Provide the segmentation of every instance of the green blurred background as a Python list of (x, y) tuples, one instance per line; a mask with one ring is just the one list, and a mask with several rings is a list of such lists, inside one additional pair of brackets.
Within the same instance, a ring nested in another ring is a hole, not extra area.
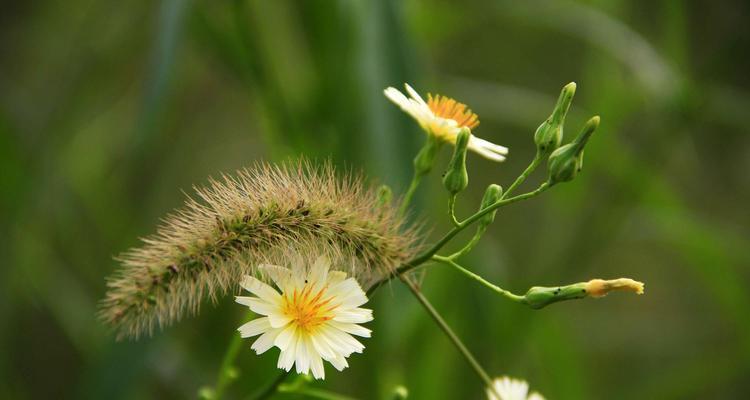
[[(750, 387), (750, 173), (750, 27), (750, 5), (745, 1), (702, 2), (605, 0), (576, 2), (407, 0), (276, 1), (206, 0), (4, 2), (0, 16), (0, 390), (0, 399), (135, 398), (192, 398), (201, 386), (213, 384), (225, 347), (245, 312), (228, 298), (146, 340), (118, 343), (95, 318), (96, 304), (105, 291), (104, 278), (118, 266), (112, 258), (155, 230), (160, 217), (181, 204), (192, 185), (261, 160), (278, 161), (304, 154), (358, 169), (402, 192), (410, 177), (411, 159), (424, 138), (417, 125), (382, 96), (383, 87), (410, 82), (420, 91), (445, 93), (470, 104), (483, 121), (476, 135), (512, 148), (509, 160), (501, 165), (471, 155), (469, 191), (459, 200), (459, 215), (472, 213), (489, 182), (507, 186), (533, 157), (532, 131), (551, 111), (560, 88), (570, 80), (579, 83), (565, 137), (570, 138), (590, 115), (600, 114), (603, 124), (588, 146), (583, 175), (535, 199), (506, 208), (465, 264), (506, 288), (522, 293), (530, 286), (629, 276), (646, 281), (646, 296), (612, 295), (605, 299), (563, 303), (536, 312), (510, 303), (443, 266), (430, 267), (423, 289), (492, 374), (522, 376), (550, 399), (636, 399), (745, 398)], [(358, 398), (384, 399), (397, 383), (406, 385), (415, 399), (484, 398), (483, 386), (405, 288), (395, 284), (374, 296), (374, 335), (344, 373), (330, 373), (324, 387)], [(241, 378), (231, 387), (231, 398), (242, 398), (275, 376), (276, 351), (256, 356), (247, 341), (240, 356)], [(441, 183), (434, 174), (419, 192), (416, 217), (435, 219), (434, 236), (448, 229)], [(544, 176), (538, 172), (524, 188), (533, 188)]]

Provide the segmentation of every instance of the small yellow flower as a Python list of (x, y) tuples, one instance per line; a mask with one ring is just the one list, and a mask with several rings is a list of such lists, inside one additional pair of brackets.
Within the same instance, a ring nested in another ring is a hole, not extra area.
[[(472, 130), (480, 124), (477, 114), (473, 113), (466, 105), (448, 97), (428, 94), (428, 102), (424, 101), (420, 95), (409, 85), (405, 84), (406, 90), (410, 97), (406, 97), (402, 92), (392, 87), (388, 87), (383, 91), (386, 97), (401, 108), (405, 112), (414, 118), (427, 133), (434, 136), (441, 141), (455, 144), (458, 133), (462, 127), (466, 127)], [(504, 161), (508, 152), (507, 147), (497, 145), (472, 135), (469, 141), (468, 148), (486, 158), (496, 161)]]
[[(536, 392), (528, 393), (529, 387), (527, 382), (505, 376), (494, 379), (493, 384), (494, 391), (487, 389), (487, 395), (489, 400), (545, 400), (543, 396)], [(498, 399), (494, 392), (502, 397)]]
[(369, 301), (355, 278), (347, 278), (345, 273), (340, 271), (329, 271), (330, 261), (325, 257), (320, 257), (308, 268), (298, 264), (291, 269), (270, 265), (263, 265), (259, 268), (272, 279), (281, 292), (251, 276), (244, 276), (241, 286), (258, 297), (236, 296), (236, 302), (247, 306), (254, 312), (265, 316), (242, 325), (238, 330), (243, 338), (261, 335), (251, 346), (259, 355), (276, 345), (281, 351), (277, 366), (289, 372), (295, 364), (297, 373), (306, 374), (311, 371), (315, 379), (325, 379), (323, 360), (329, 361), (339, 372), (348, 366), (346, 359), (354, 352), (361, 353), (365, 347), (351, 335), (370, 337), (371, 330), (358, 325), (373, 320), (372, 310), (358, 307)]
[(587, 282), (585, 288), (586, 292), (592, 297), (602, 297), (606, 295), (611, 291), (616, 290), (630, 291), (639, 294), (644, 294), (644, 283), (627, 278), (621, 278), (612, 280), (593, 279)]

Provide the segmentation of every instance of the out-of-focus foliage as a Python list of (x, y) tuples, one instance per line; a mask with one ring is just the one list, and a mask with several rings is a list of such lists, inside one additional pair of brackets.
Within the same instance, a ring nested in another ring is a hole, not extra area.
[[(225, 347), (244, 312), (228, 299), (146, 340), (118, 343), (95, 318), (96, 303), (104, 295), (104, 278), (117, 265), (111, 258), (154, 230), (159, 218), (180, 203), (193, 184), (262, 159), (276, 162), (302, 153), (368, 172), (403, 193), (412, 157), (423, 138), (416, 125), (382, 97), (382, 88), (410, 80), (418, 90), (446, 93), (470, 104), (483, 121), (476, 134), (511, 148), (509, 160), (499, 165), (472, 155), (467, 160), (471, 183), (458, 202), (459, 216), (475, 210), (488, 183), (508, 184), (533, 156), (532, 132), (549, 113), (563, 84), (576, 80), (579, 89), (567, 122), (566, 141), (595, 113), (602, 116), (600, 131), (587, 146), (584, 170), (574, 182), (559, 186), (536, 199), (504, 209), (465, 264), (503, 286), (522, 294), (528, 287), (627, 275), (647, 282), (646, 295), (562, 304), (535, 312), (507, 302), (443, 266), (430, 267), (422, 287), (492, 374), (522, 376), (549, 399), (740, 398), (750, 390), (750, 214), (747, 209), (750, 196), (750, 35), (748, 2), (506, 1), (311, 1), (177, 0), (109, 2), (6, 2), (0, 19), (0, 398), (193, 398), (201, 385), (213, 383)], [(344, 373), (330, 373), (325, 387), (359, 398), (385, 398), (399, 383), (407, 386), (412, 398), (482, 398), (484, 390), (448, 341), (401, 286), (394, 283), (374, 296), (374, 335)], [(230, 394), (241, 398), (277, 375), (275, 352), (255, 356), (247, 342), (240, 356), (241, 375)], [(446, 209), (438, 169), (418, 195), (420, 215), (444, 215)], [(450, 152), (444, 149), (439, 161), (445, 166)], [(448, 228), (447, 218), (434, 232)]]

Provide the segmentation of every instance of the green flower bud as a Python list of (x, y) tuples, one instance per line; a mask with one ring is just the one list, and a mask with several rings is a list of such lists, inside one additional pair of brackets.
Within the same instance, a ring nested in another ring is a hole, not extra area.
[(416, 175), (421, 176), (430, 172), (433, 166), (435, 158), (438, 153), (442, 143), (433, 135), (428, 135), (424, 146), (420, 150), (413, 161)]
[[(485, 192), (481, 203), (480, 210), (482, 210), (490, 206), (498, 201), (501, 197), (503, 192), (502, 187), (496, 184), (492, 184), (488, 186)], [(482, 217), (479, 221), (479, 228), (483, 230), (488, 226), (494, 221), (497, 210), (493, 210)]]
[(640, 295), (644, 293), (644, 283), (628, 278), (621, 278), (612, 280), (594, 279), (587, 282), (581, 282), (565, 286), (551, 287), (531, 287), (523, 297), (523, 303), (534, 309), (540, 309), (548, 305), (561, 301), (585, 298), (587, 297), (598, 298), (603, 297), (613, 291), (629, 291)]
[(588, 296), (586, 289), (586, 283), (579, 283), (560, 287), (531, 287), (524, 296), (523, 302), (533, 309), (540, 309), (546, 306), (560, 301), (584, 298)]
[(600, 119), (597, 115), (588, 121), (580, 133), (572, 142), (557, 149), (550, 156), (548, 161), (549, 179), (549, 184), (553, 185), (557, 183), (569, 181), (575, 178), (582, 168), (584, 147), (591, 136), (598, 127)]
[(563, 127), (565, 119), (575, 93), (576, 87), (575, 82), (571, 82), (564, 87), (561, 92), (554, 110), (548, 119), (539, 126), (534, 135), (534, 139), (538, 152), (545, 155), (549, 154), (560, 146), (563, 135)]
[(381, 209), (391, 204), (393, 196), (392, 190), (389, 186), (385, 185), (381, 185), (378, 189), (377, 196), (377, 206)]
[(469, 128), (462, 128), (458, 135), (456, 140), (454, 152), (447, 171), (443, 177), (443, 183), (446, 189), (453, 195), (457, 194), (466, 188), (468, 184), (468, 176), (466, 168), (466, 153), (470, 136), (471, 136)]

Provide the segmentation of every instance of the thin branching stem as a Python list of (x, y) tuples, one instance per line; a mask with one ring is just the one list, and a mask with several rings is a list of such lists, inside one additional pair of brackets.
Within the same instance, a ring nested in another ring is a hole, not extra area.
[(483, 285), (513, 301), (519, 303), (525, 303), (525, 297), (514, 294), (507, 290), (503, 289), (498, 286), (493, 284), (480, 276), (463, 267), (452, 259), (451, 257), (446, 257), (435, 255), (431, 259), (453, 267), (469, 277), (470, 278), (477, 281)]
[(521, 174), (516, 179), (506, 191), (502, 194), (501, 199), (505, 199), (519, 186), (525, 181), (528, 177), (538, 166), (542, 160), (542, 155), (537, 151), (533, 160)]
[(221, 399), (227, 387), (232, 381), (234, 377), (232, 371), (234, 368), (234, 362), (241, 348), (242, 339), (238, 332), (233, 332), (232, 337), (227, 348), (218, 374), (217, 381), (214, 391), (213, 399), (217, 400)]
[(421, 181), (423, 175), (417, 172), (415, 172), (405, 195), (401, 203), (398, 214), (402, 218), (405, 214)]
[(503, 398), (496, 392), (489, 374), (483, 368), (469, 350), (436, 310), (425, 296), (421, 292), (417, 286), (405, 275), (399, 275), (399, 277), (406, 285), (424, 308), (463, 356), (484, 383), (488, 389), (492, 390), (498, 398)]

